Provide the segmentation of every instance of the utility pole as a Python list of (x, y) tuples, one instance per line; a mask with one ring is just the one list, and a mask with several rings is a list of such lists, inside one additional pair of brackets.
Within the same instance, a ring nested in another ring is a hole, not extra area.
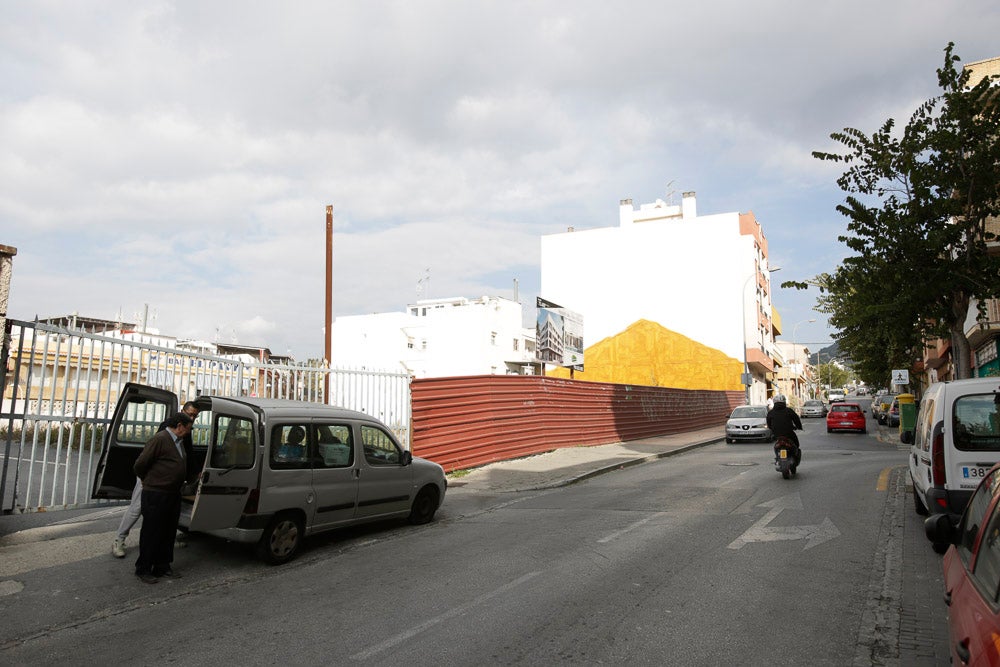
[(325, 321), (324, 325), (325, 337), (325, 359), (326, 373), (324, 379), (324, 403), (331, 404), (330, 389), (330, 369), (332, 354), (332, 291), (333, 269), (333, 206), (329, 204), (326, 208), (326, 261), (325, 284)]

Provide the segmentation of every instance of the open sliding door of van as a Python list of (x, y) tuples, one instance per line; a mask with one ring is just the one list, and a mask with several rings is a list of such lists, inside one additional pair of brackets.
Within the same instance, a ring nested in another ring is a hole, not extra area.
[(189, 528), (194, 531), (207, 531), (236, 527), (250, 494), (259, 487), (261, 459), (258, 451), (263, 447), (259, 414), (246, 404), (217, 397), (211, 397), (212, 421), (204, 467), (193, 506)]
[(169, 416), (178, 411), (178, 398), (173, 392), (135, 383), (127, 383), (123, 388), (111, 420), (103, 439), (103, 446), (92, 490), (92, 498), (118, 499), (131, 497), (136, 481), (133, 466), (147, 441), (155, 435), (161, 423)]

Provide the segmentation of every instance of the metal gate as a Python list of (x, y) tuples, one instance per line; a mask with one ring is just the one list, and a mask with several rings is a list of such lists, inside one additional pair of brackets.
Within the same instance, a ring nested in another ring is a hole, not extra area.
[(410, 377), (404, 373), (333, 369), (308, 365), (281, 365), (256, 362), (237, 356), (212, 356), (179, 347), (165, 347), (131, 340), (120, 332), (100, 335), (43, 324), (7, 319), (5, 340), (11, 343), (0, 351), (0, 452), (3, 458), (0, 479), (0, 512), (9, 513), (77, 508), (95, 504), (90, 498), (91, 486), (100, 456), (104, 434), (123, 386), (132, 381), (173, 391), (182, 403), (202, 395), (237, 396), (260, 396), (324, 403), (329, 393), (329, 403), (369, 414), (382, 420), (408, 448), (410, 440)]

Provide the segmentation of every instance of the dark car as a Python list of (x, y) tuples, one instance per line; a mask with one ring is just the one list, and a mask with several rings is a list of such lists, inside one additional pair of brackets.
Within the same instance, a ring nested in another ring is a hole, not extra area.
[(900, 411), (898, 398), (894, 397), (890, 406), (886, 413), (886, 424), (891, 427), (898, 427), (900, 424)]
[(997, 602), (1000, 595), (1000, 512), (997, 507), (1000, 496), (1000, 465), (994, 465), (982, 480), (970, 500), (957, 527), (948, 514), (935, 514), (925, 521), (925, 532), (939, 552), (947, 549), (943, 561), (945, 598), (948, 608), (950, 642), (953, 665), (992, 665), (1000, 663), (1000, 654), (996, 641), (1000, 634), (1000, 607)]

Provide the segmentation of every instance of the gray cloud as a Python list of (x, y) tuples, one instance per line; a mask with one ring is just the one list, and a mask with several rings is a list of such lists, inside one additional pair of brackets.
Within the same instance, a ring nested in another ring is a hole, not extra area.
[[(935, 70), (950, 39), (967, 62), (995, 56), (1000, 9), (989, 1), (860, 3), (706, 3), (669, 7), (660, 2), (514, 2), (218, 3), (93, 1), (76, 3), (6, 3), (0, 13), (0, 242), (18, 247), (10, 312), (17, 319), (77, 312), (104, 318), (151, 303), (164, 332), (266, 345), (303, 358), (321, 353), (324, 206), (332, 202), (336, 211), (335, 305), (339, 315), (398, 309), (416, 298), (415, 283), (431, 268), (431, 297), (510, 293), (513, 279), (537, 290), (540, 234), (617, 224), (617, 200), (651, 201), (672, 191), (697, 190), (700, 213), (754, 209), (786, 278), (833, 270), (845, 250), (835, 241), (845, 224), (837, 216), (836, 170), (811, 158), (809, 151), (829, 146), (828, 133), (849, 125), (871, 130), (887, 117), (906, 118), (917, 103), (936, 93)], [(808, 298), (787, 295), (786, 322), (811, 318)], [(829, 330), (811, 324), (810, 339), (828, 338)]]

